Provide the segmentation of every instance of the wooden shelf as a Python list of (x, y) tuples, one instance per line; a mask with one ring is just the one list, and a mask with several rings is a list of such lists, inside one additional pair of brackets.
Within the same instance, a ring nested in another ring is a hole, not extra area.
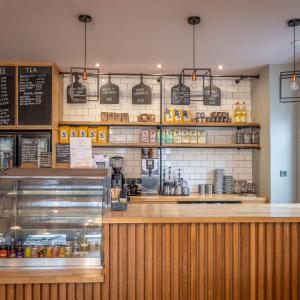
[(106, 122), (102, 121), (98, 122), (90, 121), (63, 121), (59, 123), (59, 125), (74, 126), (121, 126), (144, 127), (210, 127), (239, 128), (237, 127), (244, 128), (260, 128), (260, 125), (257, 123), (222, 123), (212, 122), (194, 123), (190, 122), (180, 123), (170, 123), (150, 122)]
[(258, 144), (165, 144), (161, 145), (157, 143), (142, 143), (138, 142), (134, 143), (128, 143), (124, 142), (126, 143), (117, 143), (97, 144), (93, 144), (93, 147), (114, 148), (223, 148), (244, 149), (260, 149), (260, 145)]
[(116, 143), (98, 144), (92, 144), (93, 147), (114, 148), (160, 148), (160, 145), (157, 143), (142, 143), (140, 142), (130, 143), (124, 142), (126, 143)]
[(50, 125), (1, 125), (0, 127), (0, 131), (26, 131), (31, 130), (38, 131), (42, 131), (46, 130), (50, 131), (54, 128)]
[(162, 126), (165, 127), (224, 127), (235, 128), (239, 127), (248, 128), (252, 127), (253, 128), (260, 128), (260, 125), (257, 123), (241, 123), (215, 122), (202, 122), (198, 123), (190, 122), (186, 122), (182, 123), (162, 123)]
[(101, 121), (97, 122), (91, 121), (63, 121), (59, 123), (59, 125), (74, 126), (124, 126), (141, 127), (145, 126), (146, 127), (156, 127), (160, 126), (160, 123), (158, 122), (111, 122)]
[(211, 144), (206, 143), (208, 144), (164, 144), (163, 143), (162, 148), (227, 148), (246, 149), (260, 149), (260, 145), (258, 144), (224, 144), (226, 143), (220, 144)]

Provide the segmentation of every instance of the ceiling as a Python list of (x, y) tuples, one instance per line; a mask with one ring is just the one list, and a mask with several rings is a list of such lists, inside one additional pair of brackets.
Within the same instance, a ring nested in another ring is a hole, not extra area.
[[(210, 1), (196, 0), (85, 0), (0, 0), (0, 21), (1, 35), (0, 60), (9, 60), (54, 61), (63, 69), (83, 65), (83, 24), (76, 19), (80, 13), (92, 14), (93, 22), (87, 25), (88, 43), (88, 65), (92, 67), (96, 62), (100, 62), (102, 72), (158, 72), (155, 64), (160, 63), (164, 66), (159, 72), (178, 72), (184, 67), (190, 67), (192, 63), (192, 27), (185, 22), (189, 15), (200, 15), (202, 20), (196, 31), (196, 65), (200, 67), (211, 67), (215, 74), (254, 74), (262, 65), (269, 64), (287, 63), (292, 61), (292, 30), (285, 25), (289, 18), (300, 17), (300, 0), (226, 0)], [(222, 71), (215, 70), (220, 63), (226, 68)], [(300, 40), (300, 27), (297, 35)], [(296, 51), (299, 55), (300, 45)]]

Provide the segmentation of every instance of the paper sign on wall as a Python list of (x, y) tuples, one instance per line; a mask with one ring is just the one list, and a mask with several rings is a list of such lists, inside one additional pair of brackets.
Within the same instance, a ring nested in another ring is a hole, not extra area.
[(92, 147), (91, 138), (81, 138), (71, 137), (70, 140), (70, 164), (71, 168), (92, 168)]

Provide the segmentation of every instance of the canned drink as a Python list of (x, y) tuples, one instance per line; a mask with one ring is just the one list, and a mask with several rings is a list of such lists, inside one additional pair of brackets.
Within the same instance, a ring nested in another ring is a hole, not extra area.
[(53, 246), (53, 257), (59, 257), (60, 251), (60, 247), (58, 245), (54, 245), (56, 246)]
[(47, 256), (48, 258), (52, 258), (53, 256), (53, 248), (50, 244), (47, 248), (47, 252), (46, 250)]
[(63, 258), (66, 257), (66, 246), (65, 245), (61, 245), (59, 249), (59, 257)]
[(31, 257), (34, 258), (38, 258), (39, 256), (39, 247), (37, 246), (33, 246), (31, 250)]
[(31, 258), (32, 256), (32, 248), (30, 246), (26, 246), (25, 249), (25, 258)]

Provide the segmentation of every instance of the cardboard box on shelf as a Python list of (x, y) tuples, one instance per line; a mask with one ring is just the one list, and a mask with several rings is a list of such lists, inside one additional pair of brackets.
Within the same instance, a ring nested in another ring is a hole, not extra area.
[(93, 144), (97, 143), (98, 137), (98, 131), (96, 127), (89, 127), (88, 130), (88, 137), (92, 138), (91, 139), (91, 141)]
[(97, 143), (102, 144), (107, 144), (109, 140), (108, 126), (98, 126), (97, 129), (97, 134), (98, 138), (97, 139)]
[(59, 129), (59, 143), (69, 143), (70, 137), (69, 130), (69, 126), (60, 126)]

